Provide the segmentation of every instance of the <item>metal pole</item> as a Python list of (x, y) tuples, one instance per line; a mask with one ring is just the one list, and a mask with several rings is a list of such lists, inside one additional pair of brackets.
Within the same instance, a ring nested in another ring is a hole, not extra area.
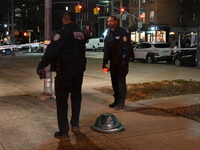
[[(52, 22), (52, 0), (45, 0), (45, 41), (50, 41), (51, 39)], [(44, 93), (46, 96), (50, 96), (51, 98), (52, 94), (52, 74), (50, 70), (50, 65), (46, 67), (46, 72), (47, 70), (46, 77), (44, 80)]]
[(198, 28), (198, 35), (197, 48), (196, 53), (197, 63), (197, 67), (200, 68), (200, 25)]
[(80, 22), (81, 26), (81, 31), (83, 28), (82, 21), (83, 21), (81, 16)]
[(140, 21), (141, 15), (140, 17), (141, 11), (141, 0), (139, 0), (138, 6), (139, 4), (138, 8), (139, 6), (139, 10), (138, 15), (139, 13), (138, 19), (139, 17), (138, 24), (138, 31), (139, 33), (138, 38), (138, 42), (140, 45), (141, 33), (141, 19)]
[(111, 8), (110, 6), (111, 10), (111, 16), (115, 15), (114, 14), (114, 4), (113, 0), (111, 0)]
[[(15, 10), (14, 9), (14, 5), (13, 0), (12, 1), (12, 2), (11, 6), (12, 4), (11, 9), (11, 14), (12, 18), (11, 22), (12, 20), (11, 24), (12, 22), (11, 28), (12, 26), (11, 33), (11, 44), (14, 45), (14, 38), (15, 40), (14, 31), (14, 14)], [(15, 50), (13, 47), (12, 50), (11, 56), (15, 56)]]
[(31, 32), (29, 32), (29, 43), (31, 43)]
[(8, 19), (7, 28), (9, 34), (10, 32), (10, 11), (9, 13), (10, 9), (8, 9)]
[(12, 29), (11, 30), (11, 41), (13, 45), (14, 43), (14, 5), (13, 0), (12, 1), (12, 2), (11, 6), (12, 4), (11, 9), (11, 13), (12, 11), (11, 16), (12, 16), (11, 25)]

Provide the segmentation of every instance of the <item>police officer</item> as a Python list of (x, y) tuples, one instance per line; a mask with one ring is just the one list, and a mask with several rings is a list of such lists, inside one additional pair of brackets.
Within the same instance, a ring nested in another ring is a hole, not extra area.
[(128, 36), (128, 33), (122, 28), (117, 25), (117, 20), (115, 16), (110, 16), (108, 19), (108, 25), (110, 28), (105, 38), (104, 49), (103, 63), (102, 68), (106, 68), (106, 64), (110, 61), (110, 70), (112, 86), (114, 93), (114, 102), (108, 106), (110, 107), (114, 107), (116, 110), (123, 109), (125, 102), (127, 89), (126, 88), (126, 76), (128, 73), (128, 64), (131, 56), (133, 52), (131, 46), (130, 40)]
[(54, 137), (60, 139), (69, 139), (68, 130), (69, 132), (68, 111), (68, 98), (70, 93), (71, 98), (72, 114), (71, 118), (70, 123), (72, 127), (72, 132), (80, 131), (79, 126), (79, 117), (80, 113), (82, 96), (81, 89), (82, 89), (83, 73), (84, 73), (86, 64), (85, 51), (86, 36), (85, 35), (77, 24), (75, 23), (76, 17), (75, 13), (71, 11), (67, 11), (64, 15), (62, 20), (64, 25), (64, 27), (61, 31), (54, 35), (54, 36), (39, 64), (37, 68), (37, 72), (40, 78), (45, 78), (45, 72), (44, 68), (50, 64), (56, 62), (55, 90), (57, 111), (57, 116), (58, 122), (59, 132), (55, 132)]

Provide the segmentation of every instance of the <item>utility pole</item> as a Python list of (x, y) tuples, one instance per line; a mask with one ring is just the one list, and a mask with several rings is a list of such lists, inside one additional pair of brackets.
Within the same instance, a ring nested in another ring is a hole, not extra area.
[(13, 0), (12, 0), (11, 5), (11, 42), (13, 46), (14, 43), (14, 5)]
[(138, 19), (139, 17), (138, 24), (138, 34), (139, 32), (138, 37), (138, 42), (140, 45), (141, 33), (142, 23), (140, 19), (141, 19), (141, 15), (140, 17), (141, 11), (141, 0), (139, 0), (138, 6), (139, 4), (138, 8), (139, 6), (139, 9), (138, 16), (139, 14)]
[(197, 67), (200, 68), (200, 25), (198, 28), (198, 35), (197, 48), (196, 53), (197, 63)]
[[(46, 49), (48, 44), (50, 43), (51, 38), (52, 34), (51, 36), (52, 28), (52, 0), (45, 0), (45, 38), (44, 45), (45, 43), (44, 49), (44, 53)], [(43, 100), (51, 98), (55, 98), (54, 97), (52, 93), (52, 74), (50, 70), (51, 66), (52, 65), (49, 65), (45, 68), (46, 72), (46, 78), (44, 80), (44, 93), (43, 93), (44, 95), (39, 99)]]
[[(50, 44), (52, 33), (52, 4), (70, 3), (79, 3), (78, 1), (72, 2), (58, 2), (52, 3), (52, 0), (45, 0), (45, 21), (44, 19), (45, 23), (45, 35), (44, 48), (44, 52), (45, 52), (48, 45), (49, 44)], [(54, 98), (55, 98), (55, 97), (52, 92), (52, 72), (50, 71), (51, 65), (49, 65), (45, 68), (46, 72), (46, 78), (44, 80), (44, 92), (42, 96), (38, 97), (38, 99), (43, 100)]]
[(110, 6), (111, 5), (110, 9), (111, 7), (111, 16), (115, 15), (114, 14), (114, 4), (113, 0), (111, 0), (110, 4), (111, 2)]
[[(7, 27), (7, 31), (9, 35), (10, 32), (10, 9), (8, 9), (8, 14)], [(6, 36), (6, 33), (5, 34)]]
[[(15, 12), (13, 0), (12, 0), (11, 5), (11, 18), (12, 16), (11, 20), (12, 18), (11, 23), (11, 34), (10, 32), (11, 38), (11, 44), (14, 45), (14, 41), (15, 37), (14, 32), (14, 14)], [(12, 47), (11, 56), (15, 56), (15, 49), (13, 48)]]

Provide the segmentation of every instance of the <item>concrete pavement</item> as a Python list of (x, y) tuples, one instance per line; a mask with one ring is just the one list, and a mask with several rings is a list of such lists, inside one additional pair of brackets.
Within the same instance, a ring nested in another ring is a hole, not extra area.
[[(63, 143), (53, 137), (54, 132), (57, 131), (57, 124), (55, 104), (55, 99), (50, 99), (42, 101), (35, 98), (43, 92), (43, 80), (40, 80), (35, 73), (35, 69), (41, 56), (19, 56), (13, 57), (0, 57), (0, 115), (0, 150), (69, 150), (73, 149), (98, 150), (175, 150), (200, 150), (200, 123), (189, 119), (173, 115), (160, 110), (170, 108), (190, 105), (200, 103), (200, 94), (188, 95), (137, 101), (133, 102), (127, 101), (125, 110), (117, 111), (108, 107), (114, 98), (110, 95), (94, 90), (95, 87), (106, 86), (111, 86), (109, 74), (102, 73), (101, 68), (101, 59), (88, 59), (88, 63), (84, 78), (83, 89), (83, 98), (80, 123), (82, 135), (76, 136), (70, 132), (70, 141)], [(193, 67), (178, 67), (171, 65), (160, 63), (156, 64), (136, 63), (130, 63), (130, 70), (127, 79), (127, 83), (134, 83), (167, 80), (178, 79), (195, 80), (200, 81), (200, 70)], [(90, 126), (94, 124), (97, 117), (103, 113), (113, 113), (124, 126), (126, 131), (114, 133), (101, 134), (92, 130)], [(69, 117), (71, 116), (69, 110)]]

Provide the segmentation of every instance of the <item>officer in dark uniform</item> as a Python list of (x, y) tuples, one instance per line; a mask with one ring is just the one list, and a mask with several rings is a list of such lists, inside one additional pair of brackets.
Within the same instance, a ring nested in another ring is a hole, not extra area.
[(106, 65), (110, 59), (110, 68), (111, 80), (114, 93), (114, 102), (108, 106), (113, 107), (117, 110), (120, 109), (123, 109), (125, 102), (127, 89), (126, 88), (126, 76), (128, 73), (128, 64), (130, 60), (131, 55), (133, 55), (133, 53), (129, 37), (128, 38), (128, 33), (122, 28), (117, 25), (117, 20), (115, 16), (112, 16), (108, 18), (108, 25), (110, 28), (105, 38), (104, 49), (103, 63), (102, 68), (106, 68)]
[(69, 132), (68, 111), (68, 98), (70, 93), (71, 98), (72, 114), (71, 118), (70, 123), (72, 127), (72, 131), (79, 131), (79, 118), (81, 105), (82, 95), (81, 91), (82, 87), (83, 75), (86, 66), (85, 49), (86, 37), (78, 25), (75, 23), (76, 17), (75, 13), (71, 11), (66, 11), (63, 17), (63, 21), (64, 27), (61, 31), (54, 35), (54, 36), (39, 64), (37, 68), (37, 72), (40, 78), (45, 78), (45, 68), (51, 63), (57, 62), (56, 63), (55, 91), (56, 97), (57, 113), (59, 132), (55, 133), (54, 137), (60, 139), (69, 139), (68, 130)]

